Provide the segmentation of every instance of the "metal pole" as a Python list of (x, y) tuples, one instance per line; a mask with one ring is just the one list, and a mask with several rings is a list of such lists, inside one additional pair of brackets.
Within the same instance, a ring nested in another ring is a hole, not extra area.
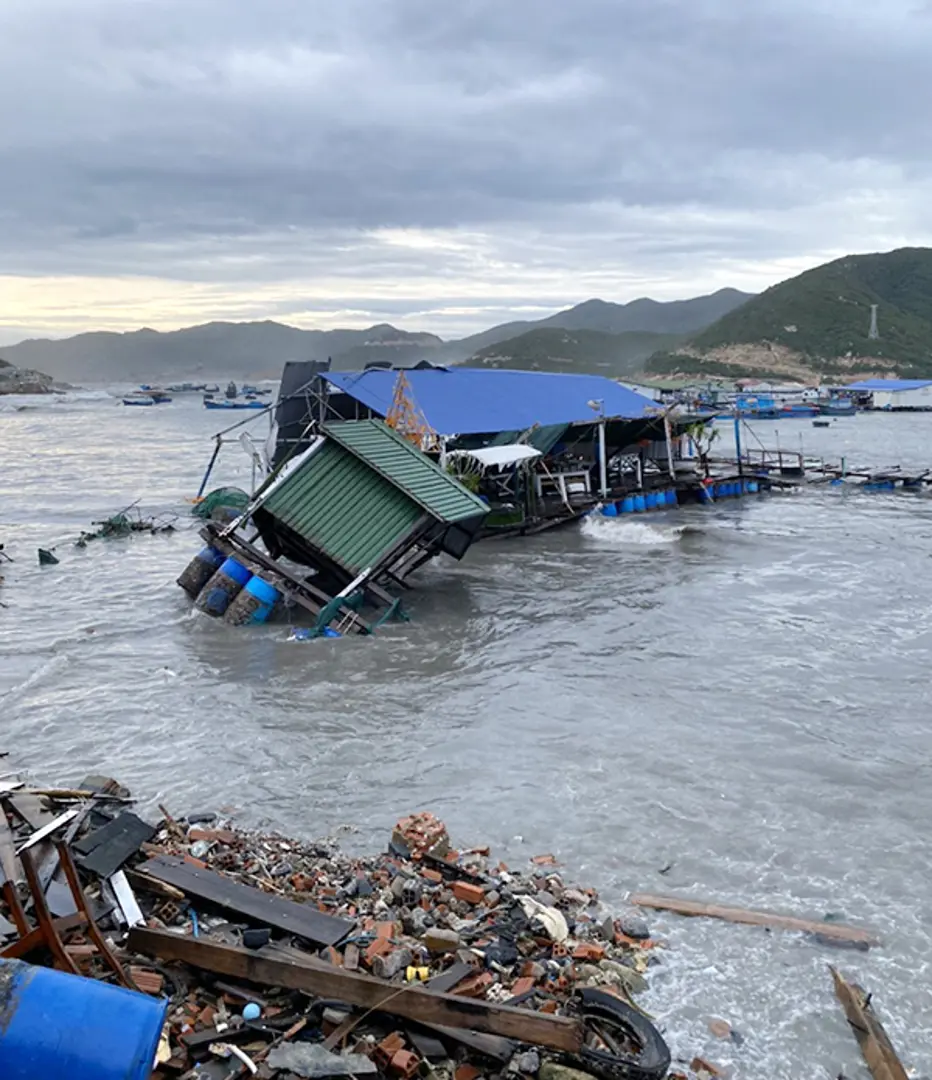
[(736, 411), (734, 423), (734, 430), (738, 470), (739, 476), (743, 476), (742, 454), (741, 435), (741, 420), (740, 416)]
[(606, 421), (603, 415), (600, 419), (598, 428), (599, 438), (600, 482), (601, 490), (601, 496), (604, 501), (608, 494), (607, 473), (606, 446), (606, 440), (605, 429)]
[(672, 431), (669, 419), (669, 414), (665, 413), (663, 419), (666, 445), (668, 469), (671, 479), (675, 480), (676, 476), (673, 457), (672, 440)]
[(200, 500), (202, 496), (221, 448), (221, 439), (219, 435), (215, 437), (216, 439), (215, 448), (204, 476), (196, 497), (196, 501)]

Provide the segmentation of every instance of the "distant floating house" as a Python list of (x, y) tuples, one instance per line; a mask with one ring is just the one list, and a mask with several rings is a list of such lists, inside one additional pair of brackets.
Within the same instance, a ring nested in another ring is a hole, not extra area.
[(932, 411), (932, 380), (871, 379), (849, 384), (843, 389), (862, 395), (870, 395), (872, 409), (891, 411), (906, 410)]

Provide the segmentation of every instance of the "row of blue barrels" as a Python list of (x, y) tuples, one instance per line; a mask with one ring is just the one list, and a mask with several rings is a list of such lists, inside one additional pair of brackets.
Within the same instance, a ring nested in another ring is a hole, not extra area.
[(5, 1080), (147, 1080), (151, 1076), (169, 1000), (159, 999), (90, 979), (0, 958), (0, 1076)]
[(700, 502), (711, 502), (723, 498), (736, 497), (746, 494), (754, 494), (759, 492), (761, 486), (757, 480), (731, 480), (733, 481), (711, 483), (700, 488)]
[(621, 500), (603, 505), (601, 513), (607, 517), (614, 517), (624, 514), (642, 512), (676, 506), (678, 501), (676, 491), (672, 489), (627, 495)]
[(279, 589), (259, 575), (241, 561), (233, 556), (228, 557), (212, 546), (206, 546), (195, 557), (179, 578), (177, 583), (194, 599), (197, 609), (214, 617), (223, 617), (226, 621), (235, 625), (258, 624), (266, 622), (281, 597)]

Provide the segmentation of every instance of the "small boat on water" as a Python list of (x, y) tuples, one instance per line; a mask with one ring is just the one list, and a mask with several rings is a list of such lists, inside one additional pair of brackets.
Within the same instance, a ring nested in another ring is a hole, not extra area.
[(121, 399), (124, 406), (153, 406), (157, 403), (150, 393), (140, 392), (129, 393)]
[(209, 409), (218, 410), (257, 409), (265, 409), (267, 406), (261, 401), (254, 399), (249, 399), (227, 398), (215, 399), (211, 397), (205, 396), (203, 403), (205, 408)]
[(812, 422), (814, 427), (819, 428), (827, 428), (831, 426), (831, 421), (824, 419), (814, 419)]

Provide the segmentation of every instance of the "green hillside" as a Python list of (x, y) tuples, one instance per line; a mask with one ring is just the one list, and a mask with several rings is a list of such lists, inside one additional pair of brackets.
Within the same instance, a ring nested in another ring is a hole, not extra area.
[(568, 330), (552, 328), (541, 328), (532, 330), (506, 341), (482, 349), (465, 362), (467, 367), (514, 368), (546, 372), (584, 372), (616, 378), (628, 377), (642, 369), (646, 359), (659, 349), (672, 349), (683, 339), (678, 335), (631, 331), (617, 334), (588, 330)]
[[(847, 375), (863, 371), (888, 372), (909, 376), (932, 376), (932, 249), (910, 248), (888, 253), (846, 256), (774, 286), (730, 312), (674, 350), (667, 349), (651, 357), (647, 369), (659, 373), (698, 371), (715, 374), (785, 374), (794, 369), (820, 375)], [(877, 305), (879, 338), (870, 339), (871, 305)]]

